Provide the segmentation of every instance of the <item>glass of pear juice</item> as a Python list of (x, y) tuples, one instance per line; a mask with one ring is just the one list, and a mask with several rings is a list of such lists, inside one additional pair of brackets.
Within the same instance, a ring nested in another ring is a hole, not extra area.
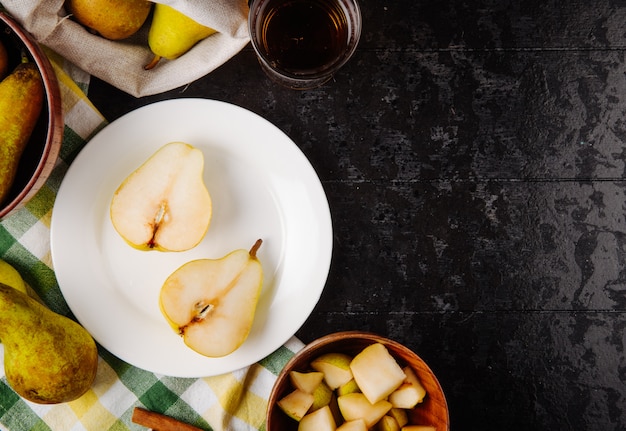
[(274, 81), (289, 88), (303, 90), (319, 87), (330, 79), (350, 58), (356, 49), (361, 33), (362, 20), (359, 6), (356, 0), (251, 0), (248, 23), (251, 42), (262, 69)]

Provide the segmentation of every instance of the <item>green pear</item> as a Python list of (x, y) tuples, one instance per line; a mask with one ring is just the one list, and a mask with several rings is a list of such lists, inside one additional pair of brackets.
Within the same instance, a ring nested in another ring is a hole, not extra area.
[(170, 324), (183, 338), (186, 345), (198, 353), (210, 357), (221, 357), (231, 353), (241, 346), (248, 336), (252, 326), (263, 283), (263, 268), (256, 254), (262, 242), (259, 238), (250, 250), (238, 249), (219, 259), (200, 259), (191, 261), (178, 268), (165, 281), (160, 292), (160, 305), (162, 313)]
[(66, 3), (67, 8), (77, 22), (105, 38), (112, 40), (119, 40), (128, 38), (137, 32), (142, 26), (146, 20), (152, 8), (152, 2), (145, 0), (67, 0)]
[(163, 58), (170, 60), (176, 59), (188, 51), (200, 41), (206, 38), (217, 31), (201, 24), (168, 5), (157, 3), (155, 6), (153, 17), (148, 36), (148, 43), (150, 48), (154, 55), (153, 60), (144, 67), (147, 71), (151, 69)]
[(44, 90), (40, 72), (34, 63), (24, 62), (16, 67), (11, 74), (4, 78), (0, 84), (0, 203), (5, 200), (8, 196), (16, 176), (20, 160), (38, 120), (43, 106)]
[(94, 340), (84, 328), (73, 320), (52, 311), (34, 299), (8, 285), (0, 284), (0, 337), (4, 345), (4, 366), (7, 382), (17, 394), (30, 401), (42, 404), (52, 404), (68, 402), (80, 397), (90, 388), (95, 378), (98, 364), (98, 351)]

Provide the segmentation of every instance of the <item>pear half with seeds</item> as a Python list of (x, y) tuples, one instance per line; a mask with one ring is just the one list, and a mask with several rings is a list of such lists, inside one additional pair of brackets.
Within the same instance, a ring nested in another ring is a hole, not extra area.
[(256, 254), (263, 240), (258, 239), (250, 250), (239, 249), (231, 252), (219, 259), (197, 259), (184, 264), (172, 273), (166, 280), (161, 288), (159, 301), (162, 313), (170, 324), (183, 338), (186, 345), (200, 354), (210, 357), (220, 357), (230, 354), (240, 347), (247, 338), (252, 326), (263, 283), (263, 268)]
[(171, 142), (161, 147), (147, 160), (124, 180), (114, 194), (110, 207), (110, 216), (114, 228), (127, 243), (140, 250), (183, 251), (193, 248), (203, 239), (209, 227), (212, 214), (212, 200), (203, 179), (204, 157), (200, 150), (185, 142)]

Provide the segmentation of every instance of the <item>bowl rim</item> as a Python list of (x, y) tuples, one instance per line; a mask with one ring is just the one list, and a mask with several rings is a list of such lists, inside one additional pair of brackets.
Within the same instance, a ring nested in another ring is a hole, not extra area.
[(46, 139), (41, 157), (33, 174), (18, 195), (0, 207), (0, 219), (4, 218), (25, 205), (37, 192), (39, 186), (45, 182), (46, 178), (52, 171), (57, 161), (62, 143), (64, 124), (61, 100), (61, 94), (56, 74), (47, 56), (35, 38), (29, 33), (10, 14), (0, 10), (0, 21), (4, 22), (26, 47), (41, 73), (46, 104), (48, 113)]
[(445, 394), (437, 376), (426, 362), (413, 350), (393, 339), (370, 331), (350, 330), (333, 332), (320, 337), (307, 344), (290, 358), (280, 370), (268, 396), (268, 403), (265, 416), (265, 426), (269, 428), (269, 422), (271, 418), (272, 408), (272, 404), (276, 405), (277, 398), (278, 396), (278, 387), (288, 379), (288, 374), (287, 370), (291, 368), (304, 356), (319, 348), (330, 345), (336, 342), (340, 342), (350, 338), (359, 338), (367, 341), (373, 344), (379, 342), (387, 346), (392, 346), (401, 350), (407, 350), (422, 362), (424, 369), (428, 371), (432, 376), (438, 390), (441, 394), (445, 409), (445, 413), (446, 431), (450, 431), (450, 423), (449, 408)]

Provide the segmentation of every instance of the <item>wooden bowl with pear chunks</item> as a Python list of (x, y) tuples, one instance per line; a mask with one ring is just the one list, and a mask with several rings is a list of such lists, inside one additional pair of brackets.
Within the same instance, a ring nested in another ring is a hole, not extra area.
[(449, 431), (449, 414), (446, 398), (438, 380), (428, 365), (415, 353), (396, 341), (369, 332), (347, 331), (327, 335), (310, 343), (289, 360), (278, 376), (270, 394), (266, 416), (266, 431), (361, 431), (365, 430), (384, 431)]
[[(17, 21), (5, 12), (0, 11), (0, 102), (0, 146), (4, 148), (0, 154), (0, 220), (23, 207), (40, 189), (49, 177), (57, 160), (62, 143), (64, 126), (60, 92), (57, 78), (48, 58), (32, 35), (25, 30)], [(39, 80), (33, 93), (26, 93), (22, 101), (14, 102), (20, 98), (19, 92), (31, 87), (24, 82), (28, 80)], [(9, 129), (18, 130), (10, 137), (8, 133), (1, 134)], [(22, 63), (28, 63), (29, 74), (24, 73), (26, 68)], [(19, 148), (18, 153), (14, 149)]]

